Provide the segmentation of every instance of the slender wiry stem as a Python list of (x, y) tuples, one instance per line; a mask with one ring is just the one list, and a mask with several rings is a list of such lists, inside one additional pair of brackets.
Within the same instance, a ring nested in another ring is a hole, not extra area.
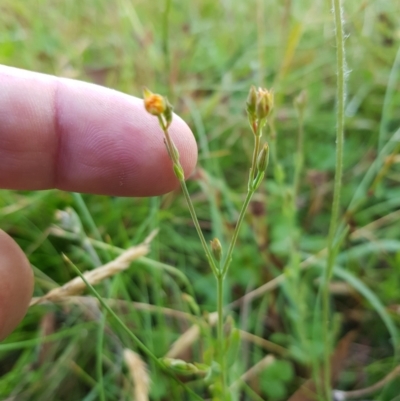
[(223, 278), (225, 277), (229, 268), (232, 258), (232, 254), (235, 246), (242, 222), (251, 199), (254, 194), (256, 189), (251, 186), (256, 175), (257, 167), (257, 159), (260, 149), (260, 144), (262, 133), (262, 129), (266, 121), (260, 121), (257, 123), (251, 123), (252, 128), (254, 135), (254, 146), (251, 169), (249, 177), (248, 190), (245, 200), (242, 206), (236, 226), (222, 267), (221, 272)]
[(181, 187), (183, 192), (194, 224), (199, 237), (206, 255), (208, 261), (213, 272), (216, 277), (219, 273), (217, 266), (216, 266), (208, 246), (203, 234), (195, 212), (194, 207), (192, 202), (185, 182), (181, 180)]
[(236, 226), (230, 243), (224, 263), (222, 269), (222, 276), (225, 277), (229, 267), (232, 257), (233, 250), (235, 246), (240, 229), (243, 220), (248, 206), (254, 193), (254, 191), (253, 190), (249, 190), (247, 194), (244, 202), (242, 206)]
[(304, 130), (304, 121), (303, 123), (304, 118), (302, 113), (300, 113), (299, 118), (298, 139), (296, 160), (294, 176), (293, 191), (294, 189), (293, 199), (295, 203), (298, 195), (299, 188), (300, 178), (302, 172), (304, 155), (303, 157)]
[(173, 87), (171, 83), (171, 67), (170, 44), (170, 18), (171, 4), (171, 0), (165, 0), (163, 18), (163, 41), (162, 46), (164, 55), (165, 75), (167, 78), (167, 83), (169, 90), (168, 96), (171, 97), (173, 96)]
[(252, 160), (251, 175), (251, 179), (248, 181), (251, 182), (255, 177), (255, 168), (257, 160), (258, 152), (259, 154), (260, 142), (261, 136), (259, 135), (260, 131), (260, 124), (259, 124), (252, 128), (255, 129), (254, 134), (254, 146)]
[(218, 357), (221, 369), (221, 378), (222, 394), (224, 398), (226, 394), (226, 376), (225, 357), (224, 353), (225, 345), (224, 347), (223, 318), (223, 308), (224, 286), (224, 278), (221, 273), (216, 277), (217, 283), (217, 310), (218, 314), (217, 333)]
[[(209, 248), (202, 232), (198, 219), (185, 182), (184, 177), (180, 178), (178, 177), (183, 192), (194, 224), (205, 253), (210, 266), (213, 272), (216, 277), (218, 276), (219, 272)], [(160, 123), (164, 132), (167, 147), (171, 158), (174, 164), (181, 168), (179, 157), (174, 151), (175, 147), (171, 139), (167, 128), (164, 122), (160, 118)]]
[(255, 177), (256, 170), (255, 167), (257, 162), (257, 158), (260, 148), (260, 136), (256, 135), (255, 138), (255, 142), (253, 159), (252, 164), (252, 179), (256, 178)]
[(265, 47), (264, 43), (265, 35), (265, 28), (266, 26), (265, 21), (264, 4), (264, 0), (257, 0), (256, 7), (257, 32), (257, 39), (258, 61), (258, 77), (259, 85), (262, 85), (264, 81), (264, 51)]
[(335, 237), (338, 225), (343, 166), (344, 128), (345, 87), (345, 58), (341, 0), (332, 0), (336, 38), (337, 54), (337, 119), (336, 142), (336, 162), (333, 200), (328, 239), (328, 254), (326, 270), (322, 290), (322, 305), (323, 327), (325, 345), (324, 350), (324, 366), (323, 371), (325, 396), (327, 400), (332, 400), (331, 389), (331, 378), (330, 356), (331, 352), (330, 329), (329, 290), (329, 284), (333, 271), (335, 255)]
[[(224, 283), (225, 278), (232, 260), (232, 255), (238, 236), (245, 214), (252, 197), (256, 191), (251, 185), (254, 178), (253, 174), (256, 169), (256, 159), (253, 158), (253, 163), (251, 173), (249, 179), (248, 191), (244, 202), (242, 206), (236, 226), (224, 261), (222, 267), (219, 272), (218, 276), (216, 276), (217, 282), (217, 303), (218, 319), (217, 328), (218, 344), (220, 357), (222, 388), (222, 394), (225, 396), (227, 389), (225, 367), (224, 347), (223, 328), (223, 305)], [(260, 138), (256, 136), (256, 147), (259, 147)]]
[[(220, 355), (222, 390), (224, 396), (226, 392), (225, 358), (223, 354), (224, 350), (223, 327), (223, 304), (224, 282), (227, 273), (232, 259), (232, 255), (238, 236), (246, 211), (253, 195), (255, 191), (251, 184), (254, 179), (254, 173), (256, 169), (256, 164), (257, 158), (253, 158), (251, 173), (249, 179), (248, 191), (240, 212), (239, 216), (224, 262), (217, 278), (217, 293), (218, 327), (217, 326), (218, 334), (218, 343)], [(260, 141), (260, 137), (256, 135), (255, 142), (255, 147), (257, 148), (257, 152), (253, 153), (257, 155)]]

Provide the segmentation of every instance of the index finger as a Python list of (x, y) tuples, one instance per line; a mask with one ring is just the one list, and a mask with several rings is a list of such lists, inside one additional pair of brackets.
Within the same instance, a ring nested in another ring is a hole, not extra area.
[[(4, 66), (0, 67), (0, 188), (34, 190), (56, 188), (69, 191), (124, 196), (153, 196), (170, 191), (178, 185), (163, 140), (163, 134), (155, 117), (146, 113), (141, 100), (110, 89), (87, 83), (35, 73)], [(186, 177), (194, 169), (197, 159), (197, 147), (190, 129), (182, 119), (175, 115), (170, 130), (171, 136), (178, 149)]]

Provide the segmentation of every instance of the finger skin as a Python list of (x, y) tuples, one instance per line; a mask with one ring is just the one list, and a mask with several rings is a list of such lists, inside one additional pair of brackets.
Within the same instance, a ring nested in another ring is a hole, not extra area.
[[(163, 142), (163, 135), (156, 117), (149, 115), (144, 109), (142, 100), (97, 85), (35, 73), (0, 65), (0, 188), (34, 190), (54, 188), (71, 191), (121, 196), (148, 196), (157, 195), (173, 190), (179, 184), (174, 175), (171, 163)], [(170, 130), (171, 136), (179, 151), (186, 177), (190, 175), (197, 161), (197, 147), (190, 129), (182, 119), (175, 115)]]
[(26, 257), (22, 251), (18, 246), (4, 231), (0, 230), (0, 325), (0, 340), (4, 339), (7, 335), (11, 333), (22, 319), (26, 313), (33, 291), (33, 274), (29, 263)]

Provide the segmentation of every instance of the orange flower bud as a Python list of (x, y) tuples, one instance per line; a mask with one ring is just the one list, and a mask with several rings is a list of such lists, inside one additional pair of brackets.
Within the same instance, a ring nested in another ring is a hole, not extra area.
[(146, 88), (145, 87), (143, 91), (144, 99), (144, 105), (147, 112), (153, 115), (158, 116), (162, 115), (166, 110), (167, 109), (167, 105), (164, 97), (160, 95), (156, 94), (153, 93)]

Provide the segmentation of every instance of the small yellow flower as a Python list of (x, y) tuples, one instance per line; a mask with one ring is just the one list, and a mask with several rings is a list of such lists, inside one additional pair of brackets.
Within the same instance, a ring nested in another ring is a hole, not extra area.
[(164, 97), (160, 95), (156, 94), (153, 93), (146, 88), (145, 87), (143, 91), (144, 99), (144, 105), (147, 112), (153, 115), (158, 116), (162, 115), (166, 110), (167, 109), (167, 105)]

